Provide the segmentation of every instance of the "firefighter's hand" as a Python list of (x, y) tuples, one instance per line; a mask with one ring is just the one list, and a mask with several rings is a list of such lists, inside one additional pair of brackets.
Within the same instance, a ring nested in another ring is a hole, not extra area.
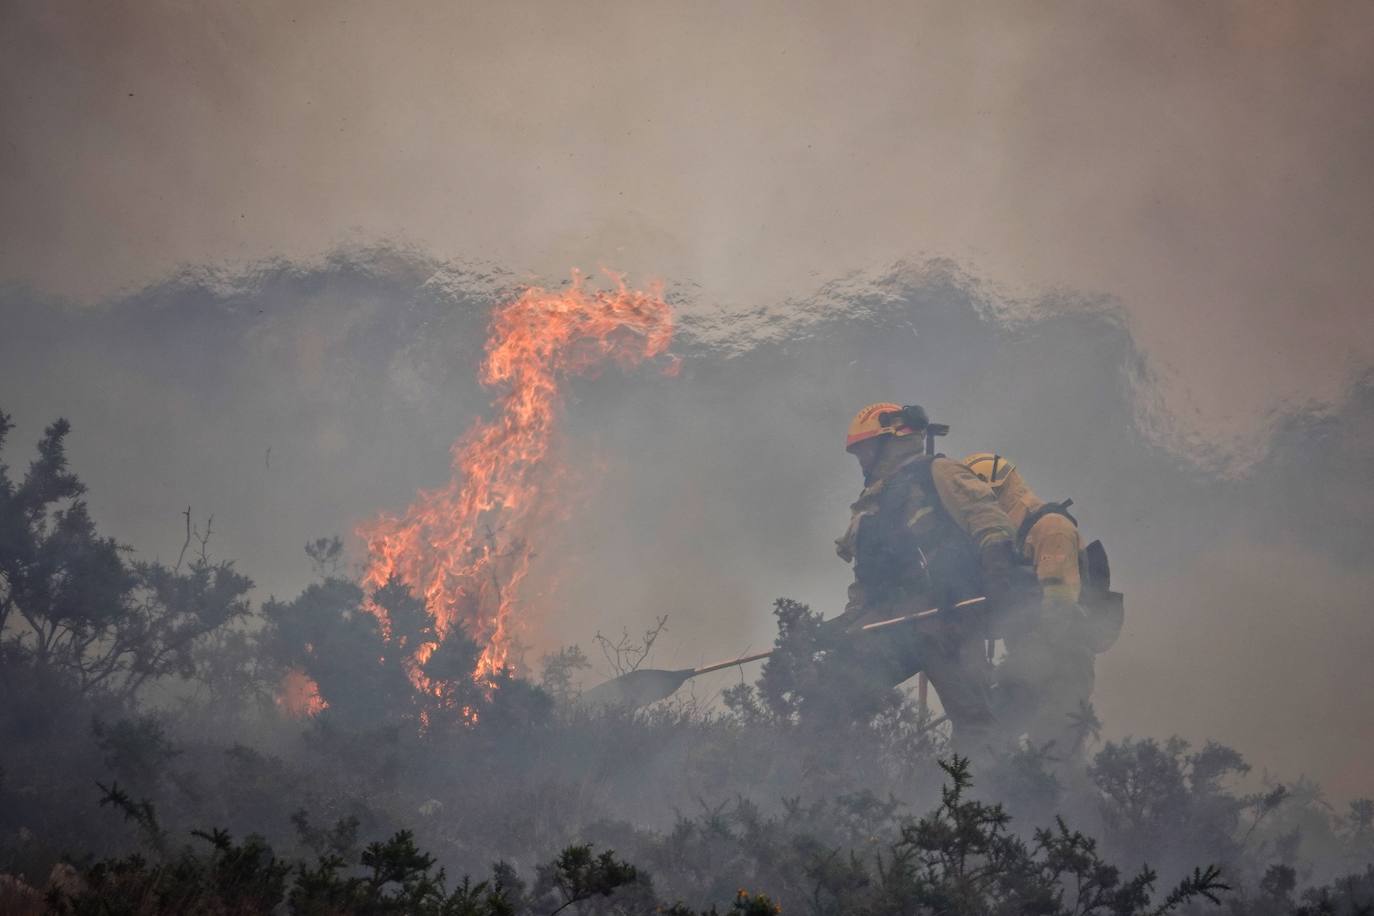
[(820, 625), (820, 642), (828, 644), (834, 643), (844, 638), (857, 623), (858, 615), (852, 612), (846, 611), (838, 616), (822, 621)]
[(1013, 606), (1022, 605), (1039, 605), (1043, 600), (1043, 592), (1042, 585), (1033, 568), (1027, 565), (1019, 564), (1013, 568), (1010, 576)]
[(1007, 614), (1031, 604), (1039, 604), (1040, 588), (1033, 570), (1017, 562), (1011, 544), (1007, 542), (999, 542), (984, 548), (980, 557), (981, 561), (985, 594), (993, 610), (1000, 614)]
[(1005, 617), (1018, 611), (1037, 608), (1040, 604), (1038, 594), (1017, 576), (1010, 575), (1001, 577), (988, 577), (985, 581), (985, 593), (992, 611)]

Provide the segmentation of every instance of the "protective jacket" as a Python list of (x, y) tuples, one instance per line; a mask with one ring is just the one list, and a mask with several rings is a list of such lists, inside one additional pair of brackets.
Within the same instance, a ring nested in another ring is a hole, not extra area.
[(1078, 603), (1081, 589), (1080, 562), (1080, 538), (1076, 523), (1064, 510), (1039, 498), (1026, 483), (1018, 470), (1013, 467), (1002, 480), (997, 490), (997, 500), (1018, 533), (1018, 546), (1023, 556), (1034, 568), (1047, 600), (1069, 605)]
[(996, 487), (999, 502), (1017, 528), (1020, 553), (1034, 568), (1044, 596), (1044, 606), (1034, 628), (1007, 637), (1007, 654), (997, 674), (999, 713), (1004, 725), (1015, 732), (1023, 730), (1037, 747), (1051, 741), (1057, 752), (1067, 758), (1076, 754), (1087, 734), (1082, 724), (1082, 710), (1091, 698), (1095, 677), (1093, 655), (1093, 620), (1081, 607), (1080, 539), (1077, 524), (1062, 505), (1044, 502), (1028, 485), (1013, 465)]
[(917, 454), (908, 457), (869, 483), (851, 507), (851, 521), (845, 533), (836, 541), (839, 557), (854, 564), (855, 579), (850, 589), (845, 615), (858, 624), (904, 612), (949, 604), (981, 594), (980, 557), (1014, 541), (1016, 529), (989, 486), (956, 461)]
[[(837, 543), (837, 553), (855, 568), (844, 619), (851, 627), (984, 594), (991, 559), (1011, 556), (1015, 530), (989, 486), (959, 463), (943, 458), (894, 451), (889, 466), (878, 469), (853, 505), (850, 525)], [(994, 723), (989, 689), (991, 673), (984, 650), (985, 618), (977, 614), (938, 619), (930, 626), (875, 635), (869, 647), (869, 675), (895, 685), (925, 670), (954, 726), (954, 741), (967, 751), (985, 745)]]

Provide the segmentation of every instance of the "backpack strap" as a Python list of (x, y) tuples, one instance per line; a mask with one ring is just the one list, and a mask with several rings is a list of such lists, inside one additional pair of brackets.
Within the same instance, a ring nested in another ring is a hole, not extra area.
[(1073, 503), (1073, 498), (1060, 502), (1046, 503), (1034, 511), (1028, 514), (1017, 531), (1016, 540), (1018, 544), (1024, 543), (1026, 538), (1035, 524), (1048, 515), (1059, 515), (1065, 517), (1077, 527), (1077, 519), (1067, 510)]
[(903, 484), (916, 484), (936, 498), (935, 504), (940, 505), (933, 475), (933, 462), (946, 457), (942, 454), (922, 455), (914, 458), (895, 472), (889, 480), (887, 486), (893, 491), (900, 490)]

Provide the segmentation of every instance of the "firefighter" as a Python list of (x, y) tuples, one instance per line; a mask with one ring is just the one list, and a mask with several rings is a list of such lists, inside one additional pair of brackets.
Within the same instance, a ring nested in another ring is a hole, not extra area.
[[(852, 630), (864, 624), (938, 606), (947, 607), (968, 598), (987, 595), (994, 611), (1007, 611), (1018, 603), (1014, 526), (990, 487), (959, 462), (928, 453), (926, 432), (932, 425), (922, 407), (880, 402), (861, 409), (850, 425), (845, 448), (857, 457), (864, 475), (864, 488), (854, 505), (848, 530), (836, 541), (838, 556), (854, 565), (854, 577), (845, 611), (835, 622), (836, 629)], [(924, 669), (934, 686), (953, 725), (955, 743), (966, 752), (986, 747), (995, 723), (989, 691), (991, 671), (985, 650), (988, 614), (980, 609), (943, 615), (924, 625), (882, 631), (869, 639), (867, 665), (891, 687)]]
[(1034, 568), (1043, 595), (1039, 614), (1026, 615), (1005, 633), (1006, 656), (997, 671), (997, 709), (1011, 731), (1024, 732), (1037, 747), (1051, 742), (1055, 755), (1068, 758), (1077, 754), (1087, 733), (1084, 717), (1094, 684), (1094, 638), (1086, 611), (1081, 604), (1080, 539), (1076, 519), (1068, 512), (1068, 503), (1049, 503), (1037, 496), (1011, 461), (994, 453), (975, 453), (964, 458), (964, 465), (991, 488), (1016, 529), (1017, 546), (1023, 559)]

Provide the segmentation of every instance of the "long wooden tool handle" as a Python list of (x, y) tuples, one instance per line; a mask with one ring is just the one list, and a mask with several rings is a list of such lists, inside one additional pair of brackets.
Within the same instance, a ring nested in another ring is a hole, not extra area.
[(692, 676), (703, 674), (766, 658), (772, 655), (775, 650), (765, 651), (707, 665), (693, 669)]
[[(692, 670), (691, 677), (716, 671), (770, 657), (777, 650), (773, 649), (702, 666)], [(931, 617), (945, 610), (939, 607), (868, 624), (860, 628), (857, 632), (867, 632), (897, 624)], [(949, 610), (956, 610), (986, 602), (986, 598), (981, 596), (962, 601), (950, 606)]]
[(952, 605), (948, 609), (942, 608), (932, 608), (924, 611), (875, 622), (860, 627), (858, 632), (867, 632), (897, 624), (931, 617), (946, 610), (956, 610), (986, 602), (986, 597), (980, 596), (962, 601)]

